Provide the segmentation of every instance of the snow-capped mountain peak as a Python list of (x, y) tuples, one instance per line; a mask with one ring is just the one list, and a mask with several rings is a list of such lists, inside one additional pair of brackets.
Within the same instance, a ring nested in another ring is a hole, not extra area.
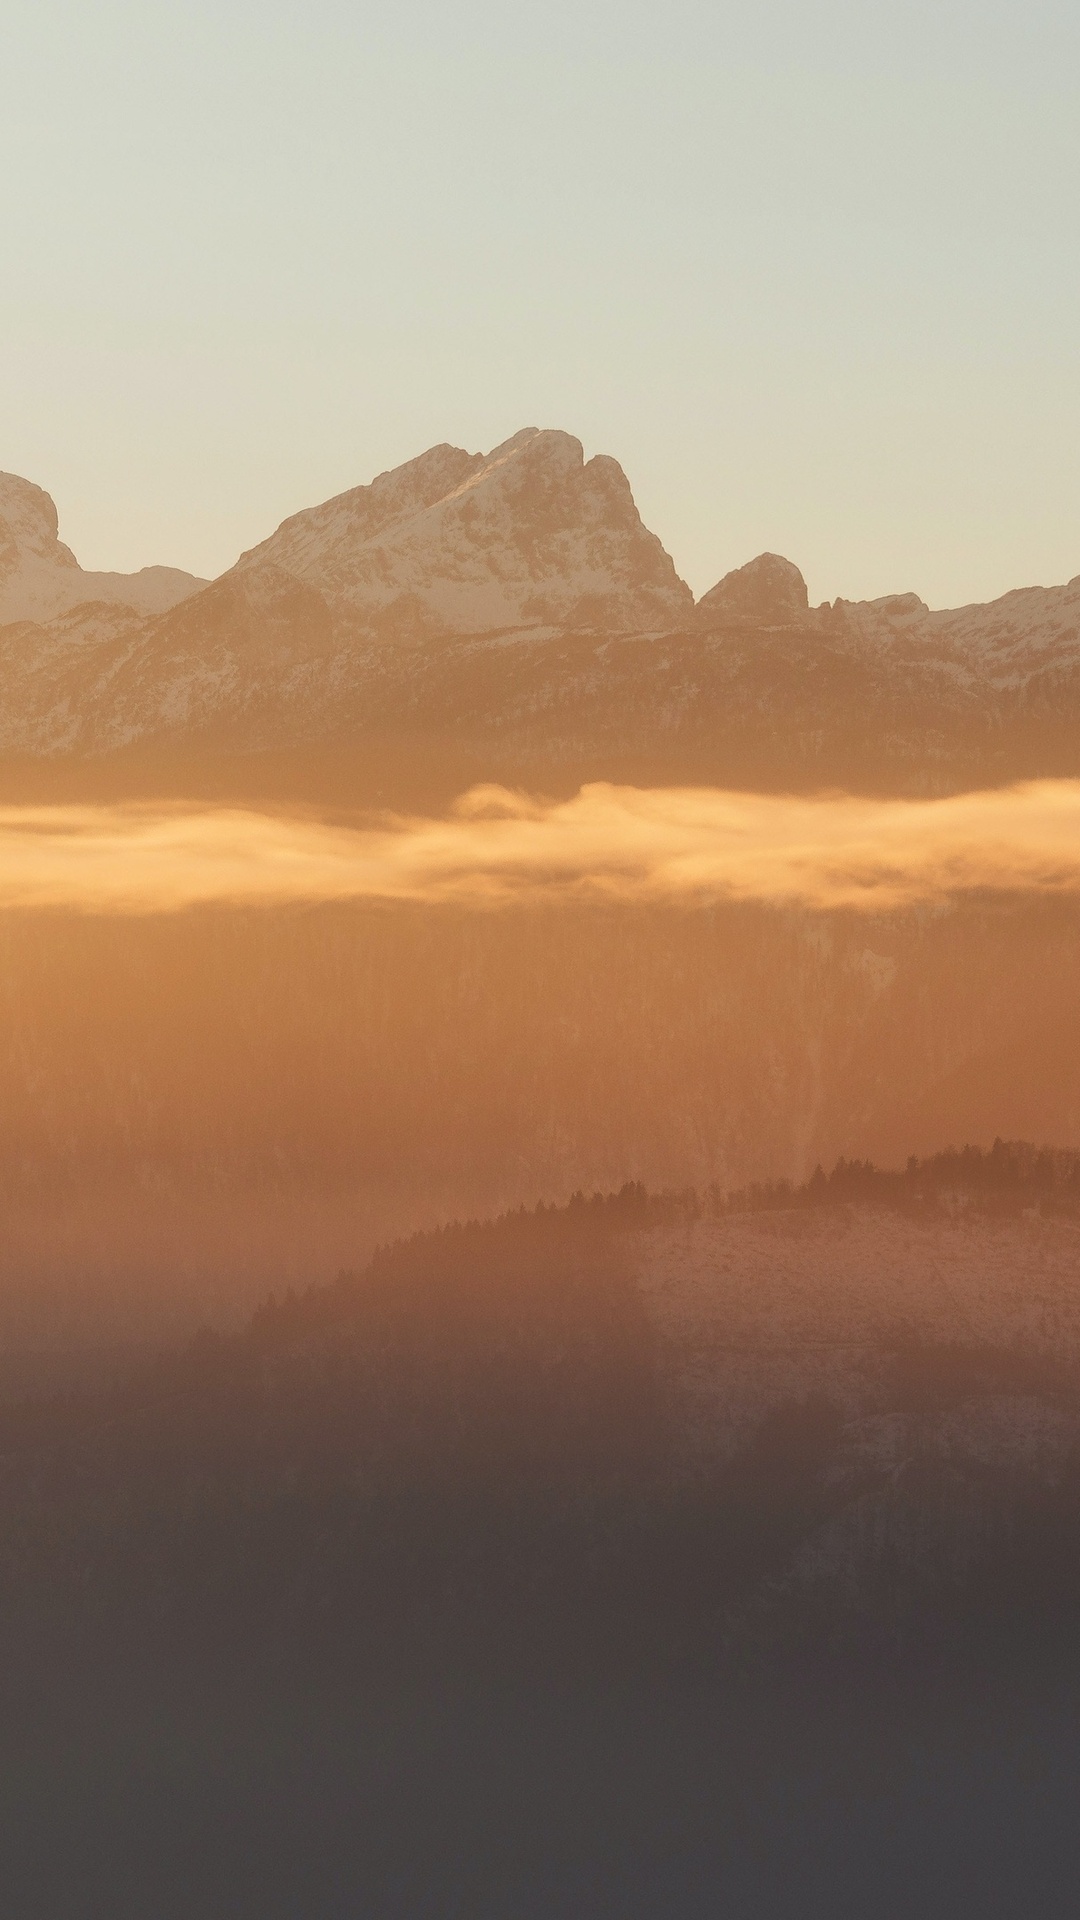
[(47, 621), (79, 605), (102, 602), (148, 615), (165, 611), (207, 583), (181, 570), (167, 567), (147, 567), (134, 574), (84, 572), (71, 550), (59, 538), (57, 509), (49, 493), (22, 477), (6, 473), (0, 474), (0, 625), (24, 620)]
[(78, 569), (78, 562), (69, 548), (58, 540), (58, 513), (51, 496), (33, 483), (14, 474), (0, 473), (0, 583), (6, 584), (13, 575), (36, 562), (55, 569)]
[(631, 631), (668, 630), (690, 615), (693, 598), (659, 541), (642, 523), (624, 474), (615, 460), (599, 455), (585, 462), (581, 443), (567, 433), (528, 428), (483, 456), (441, 444), (398, 469), (287, 520), (271, 538), (241, 558), (236, 571), (246, 574), (270, 564), (320, 590), (334, 611), (392, 633), (396, 611), (410, 632), (476, 634), (549, 627)]

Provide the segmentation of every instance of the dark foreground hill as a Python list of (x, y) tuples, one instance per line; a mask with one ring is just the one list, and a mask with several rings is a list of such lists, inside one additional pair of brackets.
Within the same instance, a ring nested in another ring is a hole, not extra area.
[(799, 1188), (652, 1199), (641, 1189), (425, 1235), (383, 1250), (365, 1271), (264, 1306), (240, 1335), (210, 1336), (102, 1387), (8, 1406), (1, 1423), (7, 1873), (19, 1875), (19, 1913), (290, 1914), (826, 1914), (1067, 1913), (1080, 1884), (1071, 1801), (1080, 1772), (1080, 1316), (1077, 1299), (1080, 1193), (1077, 1157), (998, 1145), (884, 1174), (849, 1162)]
[(69, 1605), (82, 1618), (77, 1637), (114, 1627), (223, 1645), (285, 1632), (305, 1642), (416, 1630), (562, 1637), (562, 1604), (600, 1613), (609, 1651), (622, 1616), (632, 1638), (702, 1633), (713, 1651), (759, 1618), (803, 1631), (821, 1606), (828, 1635), (875, 1634), (882, 1623), (862, 1609), (874, 1555), (895, 1565), (887, 1628), (909, 1638), (943, 1626), (942, 1591), (977, 1614), (991, 1588), (985, 1568), (1016, 1551), (1015, 1525), (1029, 1497), (1064, 1516), (1080, 1493), (1080, 1155), (1002, 1144), (940, 1155), (893, 1175), (850, 1161), (804, 1184), (650, 1198), (642, 1187), (421, 1235), (380, 1250), (363, 1272), (264, 1303), (241, 1333), (204, 1332), (178, 1352), (120, 1370), (115, 1384), (10, 1401), (0, 1414), (5, 1486), (7, 1600), (31, 1637)]

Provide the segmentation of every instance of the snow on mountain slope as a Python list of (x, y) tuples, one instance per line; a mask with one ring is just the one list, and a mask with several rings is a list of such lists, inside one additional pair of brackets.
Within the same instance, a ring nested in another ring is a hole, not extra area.
[(1080, 668), (1080, 580), (1079, 576), (1062, 586), (1013, 590), (994, 602), (933, 611), (914, 593), (887, 596), (873, 602), (853, 603), (840, 600), (818, 612), (837, 631), (848, 630), (851, 636), (874, 646), (951, 660), (971, 671), (990, 686), (1017, 689), (1038, 674)]
[(1080, 665), (1080, 574), (1064, 585), (1050, 588), (1034, 587), (1012, 591), (992, 603), (930, 613), (923, 628), (926, 639), (959, 647), (969, 658), (976, 659), (996, 684), (1018, 684), (1036, 671)]
[(0, 626), (19, 621), (45, 622), (78, 606), (98, 603), (129, 608), (147, 616), (164, 612), (207, 583), (181, 570), (156, 565), (132, 574), (84, 572), (69, 548), (58, 539), (58, 515), (51, 497), (33, 483), (12, 474), (0, 474)]
[(1080, 773), (1080, 576), (1064, 587), (1022, 589), (989, 605), (934, 612), (914, 593), (811, 608), (799, 568), (769, 552), (730, 573), (696, 604), (658, 539), (643, 526), (621, 467), (562, 432), (527, 429), (486, 455), (444, 445), (289, 520), (209, 587), (163, 568), (128, 577), (84, 573), (59, 538), (52, 500), (27, 482), (0, 475), (0, 753), (95, 755), (143, 742), (231, 754), (382, 742), (449, 743), (472, 777), (536, 783), (598, 777), (936, 792), (1038, 775)]
[(100, 715), (110, 707), (116, 670), (139, 651), (149, 625), (145, 617), (131, 607), (113, 603), (77, 604), (42, 625), (29, 620), (0, 623), (0, 753), (54, 756), (85, 751)]
[(1015, 589), (993, 602), (934, 611), (915, 593), (891, 594), (872, 601), (854, 602), (842, 599), (811, 609), (803, 576), (791, 562), (767, 552), (728, 575), (700, 599), (694, 612), (694, 626), (705, 633), (735, 629), (778, 630), (799, 627), (822, 634), (839, 647), (917, 659), (931, 656), (996, 687), (1017, 687), (1037, 672), (1080, 666), (1080, 575), (1060, 587)]
[[(687, 625), (694, 601), (658, 539), (643, 527), (621, 467), (602, 455), (585, 463), (580, 443), (567, 434), (528, 429), (487, 456), (441, 445), (365, 486), (295, 516), (213, 584), (133, 631), (84, 620), (87, 645), (76, 657), (70, 617), (10, 628), (0, 640), (0, 752), (106, 752), (148, 737), (211, 739), (224, 750), (284, 747), (413, 724), (409, 710), (429, 697), (429, 669), (456, 649), (500, 651), (507, 636), (536, 647), (570, 633), (595, 646), (608, 634), (639, 636)], [(497, 725), (500, 688), (462, 659), (464, 685), (439, 691), (435, 731), (455, 731), (473, 706)]]
[(479, 634), (525, 628), (655, 631), (673, 628), (690, 616), (694, 600), (658, 539), (643, 526), (623, 471), (613, 459), (599, 455), (585, 463), (581, 443), (566, 433), (526, 429), (484, 457), (441, 444), (404, 466), (286, 521), (271, 538), (242, 558), (235, 571), (246, 575), (269, 564), (319, 589), (335, 613), (348, 613), (383, 632)]

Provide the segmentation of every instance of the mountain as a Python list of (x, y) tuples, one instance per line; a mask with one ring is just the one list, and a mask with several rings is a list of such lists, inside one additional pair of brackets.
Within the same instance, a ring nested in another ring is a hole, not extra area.
[[(8, 569), (0, 611), (0, 756), (92, 769), (112, 764), (119, 787), (220, 785), (269, 797), (333, 797), (395, 805), (439, 804), (476, 778), (562, 790), (594, 777), (792, 788), (837, 785), (880, 791), (940, 791), (1028, 776), (1080, 773), (1080, 575), (1064, 587), (1020, 589), (989, 605), (933, 612), (913, 593), (811, 607), (800, 570), (777, 554), (764, 554), (724, 578), (696, 604), (660, 543), (643, 525), (621, 467), (564, 433), (527, 429), (485, 456), (445, 445), (289, 520), (210, 586), (157, 568), (125, 578), (83, 574), (57, 538), (53, 504), (27, 482), (5, 481)], [(255, 756), (276, 756), (276, 770), (253, 770)]]
[(71, 550), (59, 540), (57, 510), (51, 497), (40, 488), (16, 476), (0, 472), (0, 626), (18, 621), (48, 622), (73, 610), (93, 605), (127, 609), (144, 616), (160, 614), (208, 583), (190, 574), (167, 566), (149, 566), (132, 575), (83, 571)]
[(509, 633), (526, 629), (587, 629), (593, 631), (667, 631), (689, 615), (694, 600), (658, 539), (643, 527), (621, 467), (605, 455), (584, 462), (582, 444), (565, 433), (526, 429), (484, 457), (441, 444), (391, 473), (287, 520), (269, 540), (242, 557), (233, 572), (247, 585), (271, 568), (320, 591), (334, 615), (343, 615), (382, 638)]
[(905, 661), (913, 668), (930, 657), (951, 668), (958, 680), (968, 676), (1002, 689), (1030, 682), (1040, 671), (1074, 672), (1080, 665), (1080, 575), (1061, 587), (1016, 589), (994, 602), (934, 612), (914, 593), (888, 595), (870, 602), (837, 601), (811, 610), (805, 582), (795, 565), (778, 555), (766, 553), (726, 576), (696, 605), (693, 626), (702, 633), (727, 633), (744, 628), (762, 634), (798, 631), (859, 652)]

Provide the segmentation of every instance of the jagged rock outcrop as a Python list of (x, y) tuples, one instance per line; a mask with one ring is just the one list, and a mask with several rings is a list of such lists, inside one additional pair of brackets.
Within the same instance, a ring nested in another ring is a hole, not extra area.
[(822, 637), (832, 645), (881, 659), (888, 655), (913, 665), (930, 658), (997, 687), (1017, 687), (1048, 671), (1073, 671), (1080, 667), (1080, 575), (1061, 587), (1017, 589), (990, 603), (934, 611), (914, 592), (886, 595), (871, 601), (854, 602), (841, 599), (810, 609), (805, 581), (797, 566), (777, 554), (765, 553), (726, 576), (696, 604), (693, 626), (703, 633), (799, 629), (807, 638)]
[(329, 606), (386, 636), (448, 633), (476, 635), (527, 627), (637, 632), (668, 630), (690, 616), (692, 597), (658, 539), (643, 526), (622, 468), (606, 455), (585, 462), (581, 443), (568, 434), (529, 428), (484, 456), (441, 444), (391, 473), (287, 520), (270, 539), (243, 557), (234, 572), (246, 578), (269, 565), (320, 590)]
[(803, 576), (793, 563), (776, 554), (764, 553), (742, 567), (729, 573), (699, 601), (695, 611), (694, 625), (705, 632), (735, 624), (769, 627), (788, 626), (805, 620), (808, 612), (808, 592)]
[(151, 566), (132, 574), (84, 572), (70, 549), (58, 539), (58, 514), (51, 496), (32, 483), (15, 475), (0, 474), (0, 625), (17, 621), (46, 622), (79, 606), (100, 603), (132, 609), (147, 616), (163, 612), (207, 583), (175, 567)]
[(526, 429), (487, 455), (444, 445), (288, 521), (208, 588), (157, 568), (130, 577), (85, 575), (59, 541), (52, 501), (22, 480), (0, 483), (0, 756), (98, 757), (137, 747), (152, 785), (154, 756), (164, 754), (187, 792), (196, 791), (209, 755), (236, 768), (251, 754), (307, 756), (290, 791), (315, 796), (321, 766), (347, 767), (333, 789), (351, 801), (406, 806), (440, 804), (472, 780), (493, 778), (550, 790), (597, 778), (902, 792), (944, 791), (1026, 777), (1080, 773), (1080, 576), (1062, 587), (1022, 589), (988, 605), (932, 612), (914, 592), (810, 608), (802, 573), (784, 557), (768, 552), (725, 576), (696, 606), (659, 541), (643, 526), (621, 467), (564, 433)]

